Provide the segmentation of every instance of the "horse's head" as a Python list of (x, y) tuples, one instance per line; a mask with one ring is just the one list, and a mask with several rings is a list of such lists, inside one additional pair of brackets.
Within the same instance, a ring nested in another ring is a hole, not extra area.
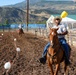
[(56, 42), (58, 39), (57, 32), (58, 28), (50, 28), (49, 41), (50, 39), (51, 46), (55, 46), (53, 45), (57, 43)]

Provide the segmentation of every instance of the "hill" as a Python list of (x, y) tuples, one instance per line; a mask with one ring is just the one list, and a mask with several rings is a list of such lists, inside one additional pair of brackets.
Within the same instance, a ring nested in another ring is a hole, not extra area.
[(9, 23), (13, 23), (18, 22), (16, 23), (20, 22), (23, 22), (25, 19), (25, 15), (24, 17), (25, 13), (25, 11), (24, 13), (21, 9), (15, 8), (3, 7), (0, 7), (0, 23), (3, 23), (4, 24), (7, 19), (9, 22)]
[[(72, 1), (53, 1), (39, 0), (30, 0), (29, 9), (29, 15), (30, 13), (29, 18), (29, 22), (33, 23), (37, 23), (38, 21), (41, 22), (45, 21), (49, 18), (51, 14), (61, 14), (61, 12), (65, 10), (66, 11), (70, 14), (76, 14), (76, 6), (75, 8), (76, 3)], [(7, 19), (8, 19), (10, 23), (15, 22), (16, 23), (21, 22), (25, 23), (26, 21), (26, 1), (23, 1), (23, 2), (15, 4), (16, 5), (10, 5), (2, 7), (1, 7), (0, 11), (1, 9), (1, 14), (0, 12), (1, 18), (1, 22), (4, 22), (6, 18)], [(9, 11), (11, 12), (8, 12)]]
[[(75, 7), (76, 3), (73, 2), (73, 1), (43, 1), (43, 2), (39, 2), (33, 5), (30, 5), (30, 8), (32, 10), (33, 9), (33, 10), (39, 10), (39, 11), (42, 10), (42, 11), (45, 11), (46, 10), (46, 12), (49, 14), (50, 13), (50, 14), (54, 14), (55, 13), (55, 14), (60, 14), (63, 10), (66, 10), (69, 14), (76, 14), (75, 12), (76, 12), (76, 7)], [(51, 13), (52, 12), (52, 13)]]
[[(76, 14), (76, 8), (75, 5), (76, 5), (76, 2), (73, 1), (71, 0), (71, 1), (68, 1), (68, 0), (65, 1), (53, 1), (53, 0), (36, 0), (34, 1), (34, 0), (30, 0), (30, 2), (29, 2), (30, 4), (29, 4), (29, 7), (31, 12), (33, 10), (34, 12), (37, 12), (37, 11), (40, 12), (40, 11), (43, 11), (43, 12), (46, 11), (47, 12), (47, 14), (60, 14), (62, 11), (66, 10), (69, 14)], [(23, 2), (11, 6), (11, 7), (16, 7), (20, 9), (21, 8), (22, 10), (26, 10), (26, 1), (23, 1)], [(36, 13), (33, 13), (33, 14), (36, 14)], [(10, 7), (10, 6), (9, 6)], [(38, 14), (39, 14), (39, 13)]]
[[(13, 7), (0, 7), (0, 23), (3, 24), (6, 22), (7, 19), (9, 23), (22, 23), (20, 22), (25, 23), (26, 23), (26, 12), (20, 9)], [(30, 19), (29, 17), (29, 22), (33, 23), (34, 22), (39, 21), (37, 20), (42, 21), (43, 21), (47, 19), (47, 18), (34, 15), (30, 14), (29, 15)]]
[[(27, 1), (27, 0), (24, 1), (13, 5), (8, 5), (3, 7), (14, 7), (18, 8), (25, 9)], [(41, 2), (41, 0), (29, 0), (30, 5), (31, 4), (34, 4), (38, 2)]]

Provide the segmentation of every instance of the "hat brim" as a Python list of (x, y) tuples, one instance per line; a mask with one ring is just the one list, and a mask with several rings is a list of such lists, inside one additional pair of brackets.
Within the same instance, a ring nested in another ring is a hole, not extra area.
[(61, 21), (63, 19), (59, 17), (55, 17), (54, 20), (54, 21), (57, 20)]

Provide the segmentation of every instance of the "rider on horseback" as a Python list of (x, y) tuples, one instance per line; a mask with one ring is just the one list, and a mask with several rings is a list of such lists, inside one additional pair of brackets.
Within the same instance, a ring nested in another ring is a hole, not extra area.
[[(70, 64), (69, 58), (70, 54), (70, 52), (69, 54), (70, 50), (69, 52), (70, 48), (66, 41), (65, 36), (68, 32), (66, 26), (62, 24), (60, 24), (60, 23), (62, 19), (58, 17), (57, 17), (53, 19), (55, 20), (54, 21), (55, 25), (51, 28), (58, 28), (57, 33), (58, 33), (58, 37), (60, 42), (61, 43), (65, 53), (65, 58), (66, 56), (65, 60), (68, 66), (69, 63)], [(45, 46), (44, 51), (41, 58), (39, 59), (41, 63), (45, 64), (46, 62), (46, 56), (48, 49), (50, 46), (50, 42)]]
[(22, 24), (19, 24), (18, 28), (19, 26), (19, 34), (24, 34), (24, 32), (22, 28)]

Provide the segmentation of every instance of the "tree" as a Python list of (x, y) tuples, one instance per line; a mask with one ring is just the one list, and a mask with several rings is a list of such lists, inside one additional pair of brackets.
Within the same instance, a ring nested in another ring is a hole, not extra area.
[(9, 21), (10, 20), (6, 19), (4, 24), (2, 25), (9, 27), (9, 32), (10, 30), (10, 26)]
[(6, 25), (9, 25), (9, 21), (7, 19), (5, 22)]

